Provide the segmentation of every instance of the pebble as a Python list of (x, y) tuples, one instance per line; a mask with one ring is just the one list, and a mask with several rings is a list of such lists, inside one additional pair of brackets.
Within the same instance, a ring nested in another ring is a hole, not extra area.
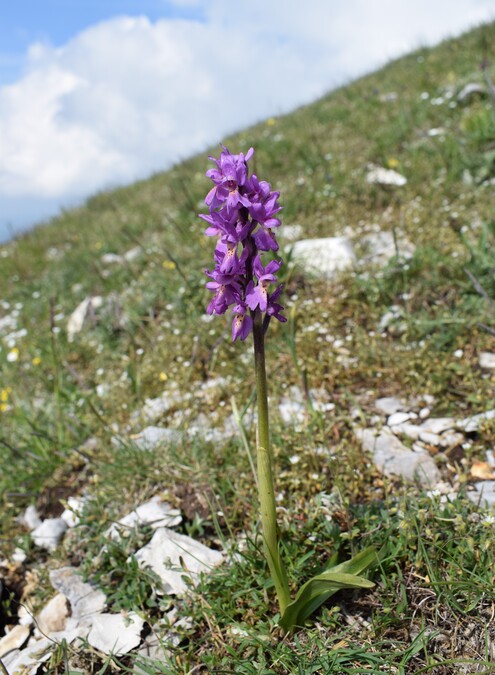
[(37, 628), (42, 634), (49, 635), (55, 632), (64, 631), (69, 613), (66, 596), (58, 592), (43, 608), (37, 617), (36, 622)]
[(376, 467), (387, 476), (398, 476), (410, 481), (418, 480), (423, 487), (430, 487), (436, 484), (440, 477), (439, 471), (434, 461), (430, 456), (427, 451), (415, 452), (403, 445), (389, 430), (385, 429), (379, 432), (369, 429), (362, 430), (358, 429), (355, 433), (361, 442), (364, 450), (371, 453)]
[(479, 365), (482, 369), (491, 370), (495, 369), (495, 353), (489, 352), (481, 352), (479, 356)]
[(179, 595), (184, 594), (187, 590), (188, 586), (184, 580), (185, 575), (189, 577), (195, 585), (201, 572), (206, 572), (223, 561), (223, 556), (221, 552), (209, 548), (187, 536), (179, 534), (167, 528), (158, 528), (148, 544), (136, 552), (135, 556), (140, 565), (144, 567), (150, 567), (162, 579), (165, 593)]
[(416, 414), (412, 412), (396, 412), (389, 416), (386, 424), (390, 427), (399, 425), (412, 419), (417, 418)]
[(376, 400), (374, 404), (377, 409), (381, 412), (385, 414), (390, 416), (399, 411), (403, 411), (407, 407), (405, 403), (401, 400), (397, 398), (393, 397), (383, 397)]
[(155, 496), (150, 500), (142, 504), (115, 523), (106, 531), (105, 535), (112, 539), (120, 539), (122, 531), (128, 530), (136, 527), (149, 525), (154, 529), (161, 527), (175, 527), (181, 523), (182, 517), (178, 509), (174, 509), (168, 504), (162, 502), (159, 496)]
[(356, 257), (350, 241), (347, 237), (328, 237), (330, 238), (310, 239), (304, 239), (296, 242), (290, 246), (292, 260), (297, 264), (306, 272), (325, 279), (331, 279), (335, 277), (338, 272), (351, 268), (355, 263)]
[(0, 639), (0, 658), (3, 657), (10, 652), (14, 650), (20, 649), (27, 640), (30, 634), (30, 627), (27, 625), (22, 625), (18, 624), (11, 629), (5, 636)]
[(44, 548), (50, 551), (54, 551), (65, 533), (68, 527), (66, 522), (61, 518), (50, 518), (43, 521), (37, 528), (33, 530), (31, 534), (34, 544), (40, 548)]
[(70, 603), (71, 609), (71, 616), (76, 619), (83, 619), (101, 612), (106, 604), (106, 597), (103, 592), (94, 588), (91, 584), (84, 582), (82, 578), (75, 568), (69, 567), (63, 567), (50, 572), (50, 581), (54, 589), (66, 596)]
[(88, 635), (87, 639), (90, 645), (104, 654), (112, 654), (116, 656), (120, 656), (126, 654), (139, 645), (141, 641), (141, 633), (145, 621), (134, 612), (129, 612), (125, 614), (115, 614), (105, 613), (95, 616), (93, 620), (91, 629)]

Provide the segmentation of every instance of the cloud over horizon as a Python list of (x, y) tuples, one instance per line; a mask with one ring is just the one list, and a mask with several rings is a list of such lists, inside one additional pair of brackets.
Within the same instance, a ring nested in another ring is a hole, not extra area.
[[(68, 205), (98, 190), (142, 178), (216, 142), (231, 133), (268, 116), (280, 114), (316, 98), (350, 78), (370, 70), (411, 49), (434, 42), (494, 16), (489, 0), (459, 0), (449, 3), (382, 1), (379, 10), (366, 0), (351, 0), (346, 4), (315, 0), (304, 3), (276, 0), (271, 3), (255, 0), (234, 11), (226, 0), (210, 0), (204, 15), (196, 20), (120, 16), (93, 25), (59, 46), (37, 42), (28, 49), (23, 76), (15, 83), (0, 87), (0, 232), (6, 221), (23, 221), (15, 206), (22, 203), (27, 218), (29, 202), (33, 205), (32, 219), (46, 215), (40, 205)], [(194, 0), (174, 0), (176, 5), (199, 6)]]

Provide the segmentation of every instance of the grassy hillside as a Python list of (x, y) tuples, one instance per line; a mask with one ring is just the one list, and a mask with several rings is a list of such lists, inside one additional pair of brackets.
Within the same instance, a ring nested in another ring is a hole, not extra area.
[[(394, 233), (400, 254), (379, 269), (361, 265), (330, 283), (312, 277), (301, 267), (286, 264), (284, 299), (290, 323), (271, 327), (267, 347), (271, 399), (274, 404), (305, 376), (310, 389), (321, 389), (334, 410), (323, 414), (309, 412), (303, 425), (284, 425), (275, 413), (273, 442), (278, 464), (277, 488), (283, 496), (282, 526), (289, 536), (287, 559), (306, 551), (306, 561), (290, 571), (299, 579), (313, 572), (335, 548), (345, 555), (373, 542), (384, 553), (373, 593), (343, 594), (319, 613), (315, 623), (294, 638), (281, 640), (273, 629), (273, 612), (265, 606), (267, 575), (257, 551), (257, 508), (253, 500), (253, 476), (240, 437), (163, 444), (153, 453), (138, 451), (132, 439), (146, 424), (140, 414), (147, 401), (169, 391), (172, 403), (156, 422), (184, 430), (204, 417), (220, 429), (231, 410), (231, 396), (244, 409), (248, 439), (254, 443), (250, 419), (254, 376), (249, 345), (231, 343), (225, 316), (207, 322), (204, 268), (212, 266), (212, 243), (197, 216), (210, 185), (203, 172), (210, 166), (205, 153), (132, 186), (94, 196), (84, 205), (0, 248), (0, 475), (2, 556), (10, 560), (16, 546), (27, 551), (26, 561), (2, 573), (15, 596), (2, 601), (13, 623), (20, 594), (36, 610), (50, 597), (49, 571), (70, 561), (108, 594), (112, 611), (136, 609), (153, 625), (167, 605), (156, 593), (155, 579), (129, 564), (133, 540), (101, 552), (108, 524), (151, 496), (161, 494), (184, 514), (183, 531), (214, 546), (238, 540), (248, 530), (242, 562), (214, 572), (192, 599), (178, 603), (179, 612), (193, 621), (159, 672), (319, 673), (423, 673), (494, 672), (493, 580), (495, 576), (493, 522), (464, 496), (475, 462), (484, 463), (495, 438), (495, 426), (490, 422), (452, 457), (437, 456), (443, 479), (459, 492), (454, 502), (424, 496), (419, 487), (380, 476), (351, 431), (356, 414), (363, 423), (373, 417), (375, 398), (397, 395), (411, 401), (429, 394), (434, 415), (464, 417), (493, 408), (495, 376), (479, 367), (479, 354), (495, 350), (495, 218), (495, 97), (488, 92), (458, 97), (466, 85), (495, 80), (495, 23), (429, 49), (418, 50), (292, 114), (266, 121), (223, 141), (233, 153), (254, 147), (253, 170), (281, 193), (283, 226), (300, 225), (303, 239), (347, 234), (358, 249), (364, 235), (380, 230)], [(14, 519), (27, 506), (35, 503), (44, 518), (59, 515), (67, 498), (84, 492), (91, 495), (80, 524), (50, 557), (33, 546), (26, 530)], [(101, 296), (103, 304), (86, 327), (69, 341), (66, 321), (87, 296)], [(400, 190), (367, 183), (366, 175), (370, 164), (396, 170), (408, 179)], [(72, 672), (99, 672), (105, 661), (94, 650), (82, 648), (70, 656)], [(382, 331), (379, 323), (391, 307), (400, 321), (400, 331)], [(106, 672), (132, 672), (132, 657), (109, 660)], [(52, 659), (51, 673), (67, 672), (60, 649)], [(123, 254), (137, 247), (136, 254), (111, 265), (104, 254)], [(400, 256), (403, 238), (416, 245), (412, 259)]]

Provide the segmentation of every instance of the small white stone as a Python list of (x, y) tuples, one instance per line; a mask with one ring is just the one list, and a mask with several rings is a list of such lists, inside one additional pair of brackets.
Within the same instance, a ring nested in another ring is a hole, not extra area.
[(492, 370), (495, 369), (495, 353), (489, 352), (481, 352), (479, 356), (479, 364), (482, 369)]
[(101, 591), (96, 589), (88, 583), (85, 583), (77, 570), (71, 567), (63, 567), (50, 572), (50, 581), (54, 589), (66, 596), (70, 603), (71, 607), (71, 615), (74, 619), (81, 620), (101, 612), (106, 604), (106, 595)]
[(31, 531), (35, 529), (41, 525), (42, 521), (35, 506), (30, 504), (26, 509), (23, 515), (19, 519), (20, 522), (27, 527)]
[(0, 658), (12, 651), (21, 648), (28, 638), (30, 634), (30, 627), (26, 625), (16, 625), (3, 637), (0, 640)]
[(36, 621), (37, 628), (43, 635), (49, 635), (55, 632), (59, 632), (64, 630), (69, 612), (67, 604), (67, 599), (65, 595), (58, 593), (46, 604), (39, 614)]
[(79, 524), (80, 520), (80, 515), (86, 501), (86, 499), (78, 497), (74, 497), (70, 496), (67, 501), (67, 507), (63, 512), (60, 517), (64, 520), (69, 528), (74, 527)]
[(378, 166), (372, 166), (366, 176), (366, 181), (371, 184), (378, 184), (386, 186), (396, 186), (400, 187), (405, 185), (407, 183), (407, 179), (402, 175), (396, 171)]
[(299, 240), (290, 246), (293, 261), (301, 267), (304, 271), (317, 276), (328, 279), (334, 278), (338, 272), (349, 268), (353, 266), (356, 259), (351, 243), (347, 237), (331, 237), (327, 238)]
[(377, 409), (381, 412), (387, 415), (392, 415), (397, 412), (403, 410), (407, 407), (405, 403), (399, 399), (392, 397), (383, 397), (376, 400), (374, 404)]
[(440, 445), (441, 437), (437, 434), (430, 432), (424, 431), (420, 433), (420, 440), (429, 445), (437, 446)]
[(431, 412), (430, 408), (426, 407), (423, 407), (419, 412), (419, 418), (422, 420), (424, 420), (428, 418)]
[(75, 335), (81, 331), (88, 320), (103, 303), (103, 298), (100, 296), (87, 296), (77, 307), (70, 316), (67, 323), (67, 337), (69, 342), (73, 341)]
[(155, 529), (159, 527), (175, 527), (181, 523), (182, 517), (178, 509), (174, 509), (169, 505), (161, 501), (160, 496), (156, 496), (144, 503), (115, 523), (106, 531), (106, 536), (115, 539), (119, 539), (122, 531), (128, 530), (136, 527), (148, 525)]
[(454, 428), (455, 424), (455, 420), (452, 418), (430, 418), (421, 423), (421, 428), (422, 432), (432, 433), (437, 434), (441, 434), (446, 431)]
[(405, 436), (413, 440), (418, 440), (420, 436), (421, 432), (421, 427), (417, 425), (406, 422), (392, 427), (390, 427), (392, 432), (396, 435), (400, 435)]
[(67, 523), (60, 518), (50, 518), (43, 521), (31, 534), (34, 544), (40, 548), (44, 548), (50, 551), (54, 551), (57, 547), (64, 534), (67, 529)]
[(91, 629), (87, 638), (90, 645), (101, 652), (118, 656), (126, 654), (139, 645), (141, 641), (141, 633), (144, 623), (143, 619), (133, 612), (130, 612), (124, 616), (123, 614), (100, 614), (94, 617)]
[(180, 442), (182, 438), (182, 434), (180, 431), (173, 429), (154, 426), (149, 426), (144, 429), (138, 434), (131, 437), (134, 443), (140, 450), (151, 451), (161, 445), (176, 444)]
[(473, 502), (477, 504), (479, 503), (487, 507), (495, 506), (495, 480), (488, 480), (486, 481), (482, 481), (476, 482), (474, 486), (477, 492), (467, 492), (467, 497)]
[(390, 476), (399, 476), (410, 481), (417, 480), (426, 488), (436, 484), (440, 477), (439, 471), (434, 461), (426, 451), (414, 452), (402, 444), (389, 430), (385, 429), (379, 432), (369, 429), (356, 429), (355, 434), (360, 441), (364, 450), (372, 454), (374, 463), (381, 472)]
[(149, 567), (159, 575), (163, 582), (165, 593), (179, 595), (185, 593), (188, 587), (184, 580), (184, 576), (189, 576), (193, 583), (196, 583), (201, 572), (206, 572), (223, 561), (223, 556), (221, 552), (209, 548), (187, 536), (179, 534), (167, 528), (158, 528), (149, 543), (135, 554), (137, 561), (144, 567)]
[(402, 424), (412, 419), (418, 418), (416, 414), (412, 412), (396, 412), (389, 416), (387, 423), (390, 427)]
[(462, 419), (462, 420), (457, 421), (456, 426), (467, 433), (470, 433), (478, 431), (481, 425), (485, 422), (494, 418), (495, 418), (495, 410), (490, 410), (483, 413)]

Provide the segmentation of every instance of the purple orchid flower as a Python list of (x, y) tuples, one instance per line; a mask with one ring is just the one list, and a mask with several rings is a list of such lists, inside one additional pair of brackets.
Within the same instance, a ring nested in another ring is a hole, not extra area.
[(255, 318), (265, 312), (264, 328), (273, 317), (282, 322), (287, 321), (281, 313), (283, 307), (277, 301), (282, 289), (281, 284), (270, 294), (270, 286), (277, 283), (276, 274), (282, 264), (281, 260), (274, 259), (263, 265), (260, 253), (279, 250), (275, 232), (280, 223), (276, 215), (281, 209), (278, 203), (279, 192), (272, 191), (269, 183), (258, 179), (254, 174), (249, 177), (247, 163), (254, 153), (252, 148), (245, 154), (232, 155), (223, 145), (219, 160), (212, 158), (217, 167), (209, 170), (206, 175), (215, 183), (205, 199), (210, 213), (200, 215), (208, 224), (205, 235), (218, 237), (214, 254), (215, 269), (204, 271), (210, 279), (205, 286), (214, 294), (207, 307), (208, 314), (224, 314), (229, 307), (233, 306), (232, 339), (244, 341), (253, 329)]

